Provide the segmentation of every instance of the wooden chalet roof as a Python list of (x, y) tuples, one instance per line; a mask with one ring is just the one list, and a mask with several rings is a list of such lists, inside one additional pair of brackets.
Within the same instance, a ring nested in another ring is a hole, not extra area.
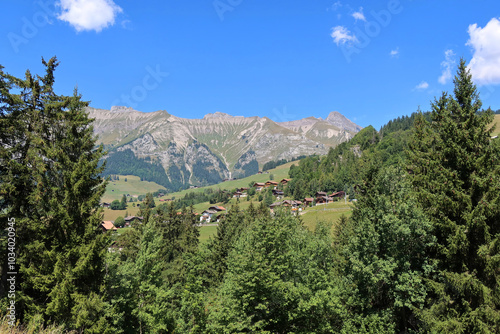
[(112, 221), (103, 221), (101, 225), (103, 229), (107, 230), (105, 231), (113, 230), (117, 230), (117, 229), (114, 225)]
[(226, 211), (226, 208), (225, 208), (221, 206), (212, 206), (207, 210), (222, 211)]

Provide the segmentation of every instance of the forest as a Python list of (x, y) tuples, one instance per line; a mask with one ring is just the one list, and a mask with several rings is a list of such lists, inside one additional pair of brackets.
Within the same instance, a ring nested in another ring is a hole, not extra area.
[[(1, 271), (0, 302), (4, 328), (13, 324), (20, 332), (29, 328), (34, 332), (69, 333), (446, 333), (500, 333), (500, 148), (497, 139), (491, 139), (493, 111), (484, 109), (464, 59), (458, 65), (452, 94), (444, 93), (432, 101), (431, 110), (396, 119), (377, 131), (372, 127), (365, 128), (349, 142), (332, 149), (325, 157), (306, 157), (289, 170), (292, 180), (284, 191), (298, 200), (317, 191), (345, 190), (357, 199), (353, 215), (333, 223), (319, 222), (314, 232), (304, 227), (301, 218), (284, 209), (271, 213), (263, 202), (244, 211), (234, 204), (219, 223), (215, 237), (200, 245), (196, 216), (187, 201), (179, 213), (174, 204), (152, 207), (147, 196), (139, 214), (144, 221), (116, 237), (99, 229), (103, 214), (99, 204), (106, 186), (101, 160), (105, 153), (96, 143), (91, 121), (83, 109), (88, 105), (76, 89), (72, 96), (57, 95), (53, 88), (58, 60), (42, 60), (47, 72), (40, 76), (26, 72), (26, 78), (16, 78), (0, 69), (0, 219), (2, 235), (0, 241)], [(8, 234), (15, 233), (14, 246)]]

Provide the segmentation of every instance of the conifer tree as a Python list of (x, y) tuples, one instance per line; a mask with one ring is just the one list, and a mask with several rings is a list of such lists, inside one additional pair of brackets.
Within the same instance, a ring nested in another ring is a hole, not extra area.
[(416, 121), (409, 153), (409, 168), (412, 182), (419, 200), (432, 222), (437, 243), (431, 255), (438, 260), (439, 275), (429, 278), (429, 285), (434, 293), (429, 300), (428, 308), (420, 314), (426, 331), (437, 332), (500, 333), (500, 229), (500, 183), (499, 166), (500, 149), (491, 138), (492, 129), (488, 127), (493, 119), (491, 110), (482, 111), (479, 95), (463, 58), (454, 79), (454, 92), (452, 96), (445, 93), (432, 104), (431, 122), (426, 121), (422, 115)]
[(0, 175), (0, 195), (4, 200), (6, 210), (2, 211), (2, 224), (7, 217), (16, 218), (17, 245), (18, 283), (17, 310), (26, 321), (36, 314), (41, 314), (46, 321), (52, 321), (90, 333), (101, 333), (110, 332), (104, 315), (107, 305), (104, 301), (102, 287), (104, 272), (103, 260), (107, 244), (107, 238), (99, 229), (102, 216), (99, 206), (100, 199), (105, 189), (105, 183), (100, 175), (104, 167), (98, 163), (103, 154), (102, 146), (96, 149), (92, 123), (85, 111), (87, 105), (75, 89), (73, 96), (58, 95), (53, 91), (54, 73), (58, 63), (55, 57), (48, 61), (42, 60), (46, 70), (45, 76), (33, 76), (28, 70), (24, 79), (8, 77), (12, 89), (16, 89), (16, 94), (12, 94), (6, 89), (2, 89), (1, 96), (6, 112), (2, 113), (2, 133), (6, 130), (10, 134), (8, 139), (2, 138), (0, 157), (2, 168)]

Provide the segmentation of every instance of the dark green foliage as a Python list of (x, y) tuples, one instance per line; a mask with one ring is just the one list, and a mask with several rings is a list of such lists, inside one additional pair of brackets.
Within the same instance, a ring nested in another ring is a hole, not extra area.
[(495, 333), (500, 332), (500, 247), (500, 173), (499, 167), (500, 149), (490, 140), (492, 129), (487, 129), (493, 118), (491, 111), (478, 113), (481, 109), (481, 102), (464, 60), (461, 61), (455, 80), (454, 96), (444, 94), (432, 104), (431, 123), (421, 117), (417, 120), (410, 148), (409, 168), (412, 173), (411, 179), (419, 200), (432, 222), (437, 243), (431, 255), (438, 261), (439, 275), (428, 278), (433, 294), (428, 307), (420, 315), (428, 331), (439, 332)]
[(122, 210), (122, 205), (120, 201), (119, 200), (115, 200), (113, 201), (112, 201), (110, 205), (110, 209), (115, 210)]
[(281, 160), (274, 161), (270, 161), (265, 163), (262, 168), (262, 171), (265, 171), (276, 168), (276, 167), (284, 164), (288, 162), (289, 161), (285, 159), (281, 159)]
[(123, 195), (120, 203), (121, 209), (121, 210), (125, 210), (127, 207), (127, 200), (126, 195)]
[(344, 311), (338, 297), (340, 290), (335, 278), (331, 276), (334, 262), (328, 226), (313, 233), (301, 226), (300, 221), (284, 212), (275, 219), (259, 219), (248, 227), (235, 244), (227, 262), (227, 273), (214, 301), (209, 307), (207, 333), (263, 332), (262, 333), (324, 333), (338, 332), (341, 327)]
[(339, 229), (344, 235), (338, 234), (339, 245), (345, 244), (342, 254), (344, 266), (343, 273), (347, 278), (352, 289), (349, 293), (348, 306), (352, 315), (345, 325), (352, 332), (363, 327), (373, 327), (379, 320), (381, 324), (376, 325), (378, 333), (407, 332), (418, 328), (418, 322), (414, 315), (415, 309), (422, 309), (427, 295), (427, 289), (424, 283), (424, 277), (430, 275), (434, 269), (433, 261), (427, 255), (434, 243), (434, 238), (431, 233), (431, 224), (418, 207), (406, 178), (406, 172), (394, 167), (381, 170), (374, 166), (368, 174), (357, 205), (349, 222), (344, 221), (340, 223)]
[(125, 221), (123, 217), (121, 216), (120, 216), (116, 218), (114, 222), (114, 225), (119, 228), (123, 227), (125, 225)]
[(172, 191), (177, 191), (184, 188), (187, 184), (177, 182), (182, 178), (173, 178), (171, 183), (162, 165), (158, 162), (149, 162), (144, 159), (137, 158), (130, 149), (127, 149), (122, 151), (117, 151), (109, 155), (106, 161), (106, 168), (103, 175), (117, 174), (124, 175), (136, 175), (140, 177), (141, 181), (146, 181), (155, 182), (158, 184), (163, 186)]
[(304, 155), (300, 155), (302, 156), (295, 157), (289, 160), (285, 159), (281, 159), (276, 161), (270, 161), (265, 163), (262, 168), (262, 171), (266, 171), (272, 169), (273, 169), (281, 165), (288, 163), (288, 162), (300, 160), (306, 158), (306, 156)]
[[(26, 321), (38, 314), (46, 321), (52, 321), (86, 333), (111, 333), (103, 288), (104, 268), (104, 258), (108, 244), (107, 235), (100, 230), (101, 217), (100, 200), (106, 185), (100, 174), (104, 168), (98, 166), (103, 153), (102, 147), (96, 147), (92, 124), (84, 109), (89, 103), (81, 101), (81, 97), (75, 89), (73, 96), (57, 95), (53, 89), (55, 68), (59, 65), (55, 57), (47, 61), (42, 60), (46, 70), (45, 76), (33, 76), (28, 70), (24, 80), (2, 75), (0, 86), (2, 104), (0, 158), (2, 168), (0, 174), (0, 195), (4, 200), (1, 214), (2, 230), (7, 217), (16, 218), (17, 242), (16, 246), (18, 267), (16, 309), (18, 317)], [(5, 266), (1, 266), (5, 278)], [(9, 92), (11, 87), (17, 94)]]
[(108, 258), (109, 274), (107, 279), (114, 313), (114, 321), (117, 327), (122, 329), (124, 333), (155, 333), (172, 332), (175, 327), (175, 322), (178, 317), (178, 309), (174, 307), (181, 303), (184, 280), (184, 259), (197, 250), (198, 246), (199, 231), (195, 224), (196, 218), (191, 209), (183, 211), (181, 215), (177, 213), (172, 205), (164, 210), (158, 210), (143, 224), (141, 229), (127, 228), (116, 243), (124, 249), (118, 253), (110, 253)]

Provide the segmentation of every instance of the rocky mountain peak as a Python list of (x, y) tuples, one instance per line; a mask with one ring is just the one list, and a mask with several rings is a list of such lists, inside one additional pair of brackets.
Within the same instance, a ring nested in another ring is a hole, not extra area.
[(332, 111), (326, 119), (327, 122), (341, 129), (348, 130), (346, 131), (359, 132), (362, 128), (362, 127), (354, 123), (348, 119), (343, 115), (336, 111)]
[(110, 110), (110, 112), (115, 113), (121, 113), (137, 111), (133, 109), (134, 108), (123, 106), (112, 106)]
[(220, 112), (216, 112), (214, 113), (209, 113), (204, 116), (203, 119), (218, 118), (227, 118), (234, 117), (226, 113)]

